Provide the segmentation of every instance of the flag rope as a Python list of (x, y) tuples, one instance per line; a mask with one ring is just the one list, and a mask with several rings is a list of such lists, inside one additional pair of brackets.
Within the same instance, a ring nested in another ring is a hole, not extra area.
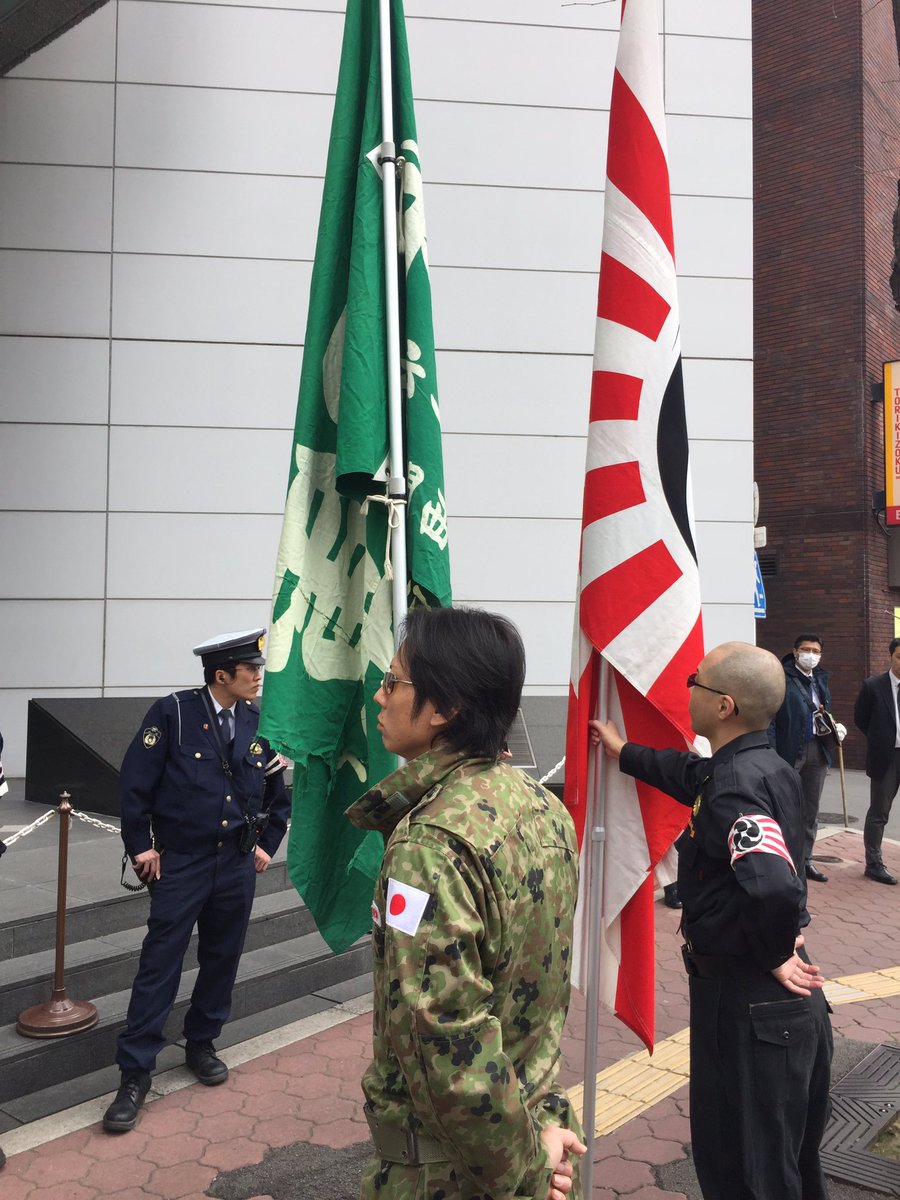
[(361, 510), (363, 517), (367, 514), (370, 501), (384, 504), (388, 509), (387, 534), (384, 564), (384, 578), (391, 580), (395, 579), (391, 557), (391, 547), (393, 531), (400, 528), (402, 517), (402, 509), (406, 507), (406, 497), (387, 496), (376, 494), (371, 494), (361, 503)]

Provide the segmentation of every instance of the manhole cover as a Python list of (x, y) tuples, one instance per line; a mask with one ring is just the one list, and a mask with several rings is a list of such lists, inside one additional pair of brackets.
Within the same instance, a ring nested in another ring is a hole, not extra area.
[(822, 1144), (821, 1157), (824, 1170), (829, 1176), (894, 1196), (900, 1196), (900, 1163), (872, 1154), (869, 1148), (882, 1131), (900, 1112), (900, 1047), (879, 1046), (840, 1081), (831, 1091), (832, 1111)]

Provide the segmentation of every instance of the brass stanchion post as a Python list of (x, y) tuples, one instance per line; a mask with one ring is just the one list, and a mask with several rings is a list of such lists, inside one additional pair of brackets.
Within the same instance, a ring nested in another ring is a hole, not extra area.
[(62, 792), (59, 805), (59, 837), (55, 971), (51, 998), (48, 1002), (27, 1009), (20, 1014), (16, 1026), (17, 1032), (25, 1037), (42, 1038), (60, 1037), (93, 1027), (99, 1021), (96, 1007), (88, 1002), (73, 1001), (67, 996), (64, 979), (68, 838), (72, 809), (69, 793)]

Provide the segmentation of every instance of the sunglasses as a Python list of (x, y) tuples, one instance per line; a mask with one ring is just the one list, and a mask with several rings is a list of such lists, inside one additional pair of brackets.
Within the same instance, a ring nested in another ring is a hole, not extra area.
[(397, 682), (414, 686), (411, 681), (398, 677), (389, 670), (384, 673), (382, 680), (382, 688), (386, 695), (391, 695)]
[(697, 673), (693, 672), (687, 677), (686, 686), (689, 688), (697, 687), (732, 699), (734, 706), (734, 715), (739, 715), (739, 710), (738, 706), (734, 700), (729, 694), (700, 683), (697, 677)]

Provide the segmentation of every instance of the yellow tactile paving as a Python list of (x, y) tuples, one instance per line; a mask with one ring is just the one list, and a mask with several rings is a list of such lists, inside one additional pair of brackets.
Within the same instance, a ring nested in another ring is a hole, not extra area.
[[(685, 1029), (656, 1044), (652, 1058), (647, 1051), (641, 1051), (599, 1072), (596, 1077), (596, 1119), (595, 1138), (611, 1133), (684, 1085), (689, 1076), (689, 1030)], [(824, 990), (829, 1003), (833, 1006), (900, 995), (900, 966), (836, 978), (826, 983)], [(580, 1119), (584, 1116), (584, 1083), (569, 1088), (569, 1098)]]

